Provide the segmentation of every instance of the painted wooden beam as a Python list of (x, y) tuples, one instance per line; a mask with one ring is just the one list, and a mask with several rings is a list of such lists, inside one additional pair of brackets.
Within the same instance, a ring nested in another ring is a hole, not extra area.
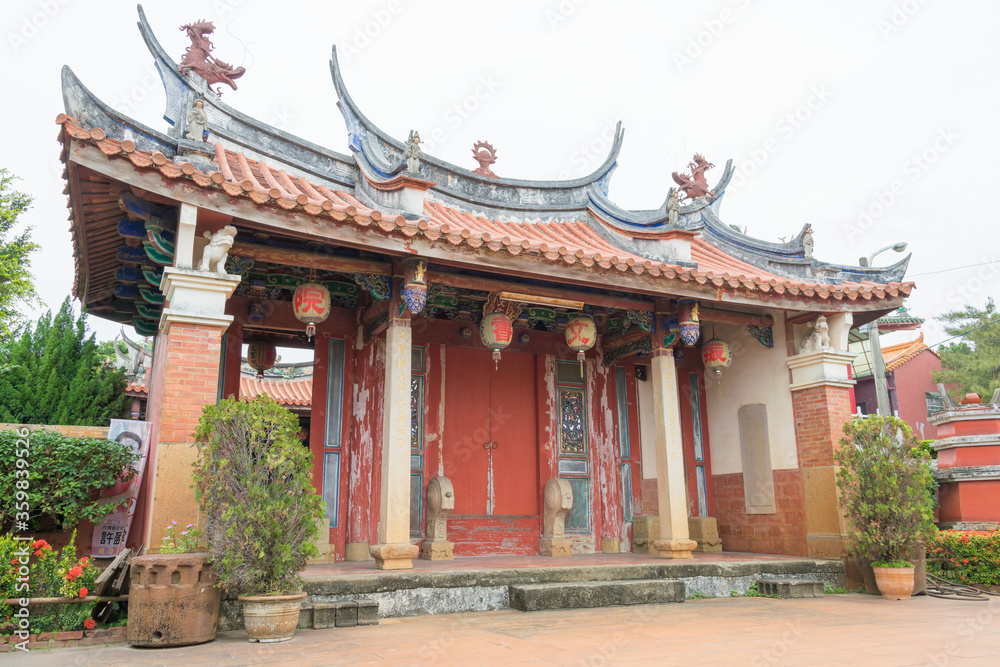
[(540, 297), (577, 301), (591, 305), (617, 309), (653, 312), (652, 302), (624, 297), (595, 294), (559, 288), (538, 286), (508, 281), (435, 271), (429, 271), (427, 275), (428, 282), (435, 283), (457, 288), (491, 292), (503, 291), (534, 295)]
[(294, 250), (236, 241), (229, 252), (230, 255), (276, 264), (347, 273), (357, 273), (383, 275), (389, 275), (392, 266), (387, 262), (345, 257), (308, 250)]
[(714, 309), (702, 306), (699, 310), (699, 316), (700, 320), (723, 324), (744, 325), (773, 327), (774, 321), (772, 316), (768, 314), (756, 314)]

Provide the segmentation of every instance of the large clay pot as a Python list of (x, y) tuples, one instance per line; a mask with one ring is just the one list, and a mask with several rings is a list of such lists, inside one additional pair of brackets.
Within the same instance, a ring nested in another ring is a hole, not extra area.
[(306, 596), (305, 591), (297, 594), (278, 596), (239, 596), (239, 600), (243, 602), (243, 610), (245, 627), (249, 637), (249, 641), (265, 643), (286, 641), (292, 638), (297, 625), (302, 601)]
[(132, 558), (129, 597), (129, 617), (127, 627), (127, 640), (132, 646), (153, 647), (169, 647), (205, 643), (216, 637), (220, 604), (220, 592), (215, 571), (208, 563), (208, 553), (185, 553), (181, 554), (151, 554)]
[(891, 600), (909, 600), (914, 588), (914, 567), (894, 568), (873, 566), (873, 570), (878, 587), (884, 599)]

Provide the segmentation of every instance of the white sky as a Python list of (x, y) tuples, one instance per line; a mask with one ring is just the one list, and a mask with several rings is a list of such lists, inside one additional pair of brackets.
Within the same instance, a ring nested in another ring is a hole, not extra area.
[[(721, 218), (767, 241), (795, 235), (807, 221), (814, 226), (817, 258), (846, 264), (889, 244), (906, 240), (913, 255), (909, 272), (918, 285), (906, 306), (925, 319), (928, 343), (946, 338), (932, 316), (969, 303), (980, 307), (1000, 294), (1000, 250), (995, 209), (984, 187), (996, 180), (1000, 138), (997, 121), (1000, 3), (899, 0), (663, 2), (560, 1), (495, 3), (433, 0), (288, 2), (176, 0), (144, 4), (155, 34), (176, 62), (188, 43), (178, 26), (202, 18), (216, 22), (216, 57), (249, 70), (222, 99), (242, 111), (344, 154), (349, 151), (327, 64), (331, 44), (338, 43), (346, 85), (366, 116), (401, 140), (412, 127), (420, 131), (426, 152), (472, 169), (471, 144), (488, 140), (498, 149), (497, 175), (519, 178), (572, 178), (590, 173), (604, 160), (616, 120), (623, 120), (627, 133), (609, 195), (629, 209), (659, 207), (677, 170), (684, 170), (694, 151), (718, 165), (708, 176), (712, 185), (730, 156), (741, 169), (727, 192)], [(17, 187), (36, 198), (25, 218), (43, 249), (32, 260), (38, 288), (48, 306), (56, 309), (73, 284), (73, 264), (54, 119), (62, 110), (59, 68), (66, 63), (98, 97), (154, 128), (165, 130), (162, 87), (137, 28), (134, 3), (121, 1), (7, 0), (1, 21), (5, 103), (0, 106), (0, 163), (22, 178)], [(90, 318), (99, 338), (114, 337), (118, 325)], [(923, 273), (985, 262), (993, 264), (921, 277)], [(876, 263), (893, 264), (900, 256), (888, 251)]]

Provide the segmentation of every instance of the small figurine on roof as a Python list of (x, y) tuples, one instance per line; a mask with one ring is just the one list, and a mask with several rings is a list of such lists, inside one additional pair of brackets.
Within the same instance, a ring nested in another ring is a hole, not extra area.
[(807, 225), (803, 237), (803, 257), (806, 259), (812, 259), (814, 246), (813, 233), (811, 225)]
[(408, 139), (405, 155), (407, 167), (405, 171), (409, 174), (418, 174), (420, 169), (420, 161), (423, 154), (419, 145), (420, 141), (420, 137), (418, 132), (411, 130)]
[(678, 224), (678, 220), (680, 207), (680, 198), (683, 194), (679, 191), (673, 191), (668, 197), (666, 206), (668, 217), (668, 224), (674, 226)]
[(494, 147), (487, 142), (476, 142), (472, 150), (475, 159), (480, 166), (472, 172), (489, 178), (499, 178), (489, 167), (496, 162), (496, 151)]
[(203, 107), (204, 103), (201, 99), (197, 99), (187, 115), (188, 130), (184, 137), (193, 141), (205, 141), (207, 138), (207, 115)]

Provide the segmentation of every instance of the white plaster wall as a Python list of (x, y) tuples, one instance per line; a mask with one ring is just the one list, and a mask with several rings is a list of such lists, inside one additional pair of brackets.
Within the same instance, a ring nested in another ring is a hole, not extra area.
[[(647, 365), (647, 380), (636, 382), (637, 389), (642, 476), (643, 479), (657, 479), (655, 448), (655, 439), (652, 414), (653, 400), (652, 382), (650, 378), (650, 371)], [(639, 490), (633, 490), (634, 495)]]
[[(766, 348), (750, 335), (743, 326), (715, 325), (715, 334), (730, 344), (733, 354), (733, 363), (717, 381), (712, 373), (706, 373), (706, 388), (710, 457), (713, 475), (742, 472), (741, 450), (738, 411), (743, 405), (761, 403), (767, 407), (768, 435), (773, 469), (798, 468), (793, 411), (788, 368), (786, 364), (786, 342), (784, 316), (781, 311), (768, 311), (774, 318), (773, 338), (774, 348)], [(712, 336), (712, 324), (708, 324), (707, 338)]]

